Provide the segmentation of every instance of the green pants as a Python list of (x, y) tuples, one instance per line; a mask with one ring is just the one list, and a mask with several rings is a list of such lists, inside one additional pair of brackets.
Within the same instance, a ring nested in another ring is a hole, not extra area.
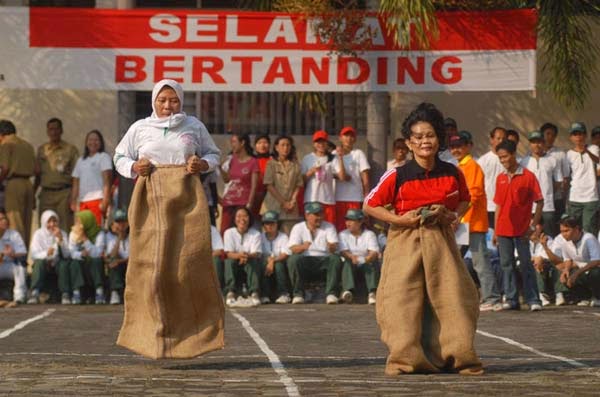
[(355, 286), (355, 272), (363, 273), (368, 292), (375, 292), (379, 281), (380, 273), (380, 265), (376, 262), (367, 263), (356, 266), (352, 264), (350, 260), (345, 259), (343, 264), (341, 277), (342, 279), (342, 289), (354, 292)]
[(536, 279), (538, 290), (541, 294), (545, 294), (549, 296), (553, 296), (557, 291), (557, 284), (560, 284), (560, 271), (553, 265), (547, 264), (541, 273), (536, 271)]
[(213, 256), (212, 259), (215, 270), (218, 278), (221, 290), (222, 292), (225, 286), (224, 279), (224, 263), (223, 259), (219, 256)]
[(597, 201), (583, 203), (577, 202), (569, 201), (568, 206), (568, 214), (579, 219), (582, 223), (583, 229), (587, 232), (591, 233), (595, 236), (599, 235), (598, 234), (598, 227), (597, 218), (598, 206), (599, 202)]
[(247, 289), (251, 293), (260, 293), (261, 260), (255, 258), (250, 258), (245, 265), (240, 265), (239, 260), (229, 259), (225, 259), (224, 264), (224, 271), (225, 293), (233, 292), (239, 295), (242, 291), (242, 285), (245, 277)]
[(548, 212), (543, 212), (541, 221), (543, 226), (544, 233), (551, 236), (556, 236), (559, 232), (558, 223), (555, 218), (555, 211), (550, 211)]
[(304, 285), (305, 281), (314, 280), (322, 280), (324, 275), (326, 283), (325, 288), (326, 295), (332, 294), (339, 295), (340, 274), (342, 266), (341, 259), (338, 255), (334, 254), (326, 256), (304, 256), (300, 254), (293, 254), (288, 259), (287, 264), (292, 285), (294, 296), (304, 296)]
[(108, 268), (108, 274), (110, 290), (115, 290), (119, 291), (124, 290), (125, 286), (125, 278), (126, 274), (127, 264), (121, 264), (113, 268)]
[[(581, 275), (576, 280), (574, 285), (571, 289), (559, 281), (556, 283), (555, 290), (557, 292), (569, 292), (575, 294), (580, 299), (588, 299), (593, 296), (596, 299), (600, 299), (600, 268), (596, 267)], [(575, 271), (576, 270), (572, 270), (571, 274)]]
[[(33, 264), (32, 273), (31, 289), (34, 290), (40, 291), (44, 290), (47, 286), (46, 284), (47, 276), (52, 273), (56, 273), (58, 280), (58, 286), (61, 293), (71, 293), (74, 288), (73, 285), (74, 284), (72, 280), (77, 280), (77, 275), (81, 272), (74, 271), (72, 270), (71, 261), (69, 260), (62, 259), (53, 266), (50, 265), (47, 260), (35, 260)], [(83, 284), (82, 280), (80, 285), (76, 286), (75, 288), (80, 288)]]
[(71, 260), (71, 271), (74, 275), (72, 288), (75, 289), (80, 288), (84, 285), (88, 285), (96, 288), (104, 286), (104, 264), (102, 258), (90, 258), (88, 257), (81, 260)]
[(264, 257), (261, 263), (261, 295), (271, 297), (274, 291), (280, 296), (285, 294), (289, 294), (289, 283), (286, 261), (278, 261), (274, 263), (274, 271), (270, 276), (266, 276), (265, 272), (268, 261), (268, 258)]

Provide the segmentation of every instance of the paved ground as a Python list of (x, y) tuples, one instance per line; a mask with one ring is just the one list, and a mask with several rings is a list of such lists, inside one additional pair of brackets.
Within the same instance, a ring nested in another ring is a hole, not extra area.
[(114, 345), (122, 317), (122, 306), (25, 306), (0, 311), (0, 395), (147, 395), (174, 396), (193, 395), (244, 396), (386, 396), (393, 395), (480, 396), (549, 395), (597, 396), (600, 389), (600, 309), (572, 307), (551, 308), (540, 313), (518, 312), (482, 313), (476, 344), (488, 372), (482, 377), (463, 377), (456, 375), (422, 375), (387, 377), (383, 373), (386, 350), (380, 341), (372, 307), (365, 305), (342, 305), (335, 307), (315, 304), (300, 306), (264, 306), (257, 309), (241, 309), (226, 312), (226, 349), (201, 358), (185, 361), (152, 361), (131, 353)]

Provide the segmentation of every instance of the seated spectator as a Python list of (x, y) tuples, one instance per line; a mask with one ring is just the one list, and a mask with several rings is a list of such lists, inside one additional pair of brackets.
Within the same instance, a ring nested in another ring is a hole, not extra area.
[(341, 296), (342, 300), (347, 303), (352, 303), (355, 288), (354, 273), (355, 270), (363, 273), (364, 275), (368, 292), (368, 304), (375, 304), (376, 300), (376, 291), (379, 279), (379, 246), (375, 233), (365, 227), (364, 222), (365, 216), (361, 209), (349, 209), (345, 215), (346, 223), (346, 229), (339, 233), (339, 249), (344, 262), (342, 272), (342, 288), (344, 291)]
[(404, 138), (396, 138), (393, 143), (393, 159), (387, 162), (387, 170), (403, 165), (406, 161), (409, 153), (409, 149)]
[(225, 268), (224, 277), (226, 297), (226, 304), (229, 306), (234, 306), (236, 302), (236, 297), (241, 295), (244, 278), (250, 295), (250, 305), (255, 306), (260, 305), (260, 278), (261, 274), (260, 269), (260, 258), (262, 253), (261, 244), (261, 235), (257, 230), (250, 228), (251, 222), (251, 214), (249, 208), (241, 207), (236, 210), (234, 216), (234, 222), (235, 226), (226, 230), (224, 236)]
[(60, 229), (59, 224), (60, 220), (58, 214), (51, 210), (47, 210), (42, 213), (40, 222), (41, 226), (33, 235), (30, 247), (30, 251), (33, 262), (33, 269), (30, 296), (28, 300), (28, 304), (38, 304), (40, 292), (46, 288), (47, 278), (50, 273), (56, 273), (58, 280), (58, 286), (62, 295), (61, 304), (71, 304), (71, 299), (70, 295), (71, 289), (69, 285), (70, 275), (70, 254), (68, 244), (68, 240), (66, 232)]
[(105, 262), (108, 268), (109, 286), (111, 291), (110, 300), (110, 305), (117, 305), (122, 303), (121, 297), (125, 287), (125, 277), (127, 265), (129, 257), (129, 227), (126, 210), (118, 209), (114, 211), (112, 223), (109, 230), (106, 234), (106, 253)]
[(223, 291), (224, 285), (224, 264), (223, 260), (224, 254), (224, 247), (223, 240), (220, 233), (215, 225), (211, 225), (211, 237), (212, 257), (213, 263), (219, 282), (221, 291)]
[(552, 297), (554, 297), (555, 303), (557, 302), (554, 286), (560, 274), (546, 252), (547, 249), (552, 249), (554, 241), (551, 237), (544, 234), (541, 229), (537, 228), (530, 236), (530, 250), (531, 258), (536, 274), (536, 278), (542, 306), (547, 306), (551, 304)]
[(321, 204), (317, 202), (308, 202), (304, 204), (305, 221), (295, 225), (290, 234), (288, 246), (292, 254), (288, 259), (288, 268), (293, 290), (293, 297), (292, 304), (301, 304), (305, 302), (304, 295), (305, 291), (304, 284), (309, 279), (321, 279), (325, 274), (326, 282), (325, 291), (327, 295), (326, 304), (338, 304), (338, 299), (341, 265), (341, 259), (336, 253), (338, 242), (337, 232), (333, 224), (323, 221), (323, 209)]
[(10, 224), (5, 210), (0, 207), (0, 279), (10, 279), (14, 281), (13, 296), (13, 302), (20, 303), (25, 303), (27, 289), (26, 284), (26, 262), (27, 250), (20, 234), (15, 230), (9, 228)]
[(262, 215), (263, 232), (261, 236), (264, 268), (263, 273), (262, 303), (269, 303), (269, 299), (273, 277), (274, 279), (278, 296), (275, 303), (282, 304), (287, 304), (291, 302), (288, 286), (288, 279), (286, 263), (290, 253), (288, 247), (288, 236), (279, 230), (279, 213), (272, 211), (267, 211)]
[(95, 214), (89, 210), (83, 210), (75, 214), (75, 223), (69, 235), (69, 249), (71, 254), (72, 262), (70, 268), (70, 277), (69, 284), (72, 291), (72, 296), (71, 300), (73, 304), (81, 304), (81, 289), (85, 284), (90, 285), (95, 288), (95, 304), (105, 304), (104, 287), (104, 265), (102, 257), (104, 253), (105, 243), (105, 234), (98, 225)]

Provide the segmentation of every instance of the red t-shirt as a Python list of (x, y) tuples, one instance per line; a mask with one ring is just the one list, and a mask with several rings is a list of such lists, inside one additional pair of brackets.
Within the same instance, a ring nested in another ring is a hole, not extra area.
[[(470, 201), (470, 197), (463, 173), (454, 165), (437, 159), (434, 168), (430, 171), (423, 168), (414, 160), (407, 161), (404, 165), (388, 170), (381, 178), (378, 184), (365, 199), (366, 204), (372, 207), (384, 206), (392, 203), (397, 214), (403, 214), (411, 210), (434, 204), (440, 204), (455, 211), (460, 201)], [(397, 185), (399, 190), (395, 191)]]
[(516, 237), (523, 236), (526, 232), (530, 225), (533, 203), (544, 199), (539, 184), (535, 175), (525, 168), (519, 166), (514, 176), (510, 177), (506, 172), (499, 174), (496, 180), (496, 189), (494, 198), (494, 202), (499, 207), (495, 210), (499, 212), (495, 231), (498, 236), (509, 237)]
[(245, 206), (249, 201), (251, 186), (252, 173), (259, 173), (259, 168), (257, 160), (252, 157), (244, 162), (239, 162), (236, 156), (233, 156), (230, 163), (229, 171), (230, 181), (227, 185), (223, 197), (223, 206)]

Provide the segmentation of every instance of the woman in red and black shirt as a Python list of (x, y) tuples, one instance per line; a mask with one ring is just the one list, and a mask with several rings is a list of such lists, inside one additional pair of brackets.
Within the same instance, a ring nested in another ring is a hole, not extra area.
[[(404, 121), (402, 132), (413, 155), (413, 159), (383, 175), (378, 184), (365, 199), (364, 209), (367, 214), (391, 224), (384, 256), (381, 278), (377, 294), (377, 320), (382, 332), (382, 339), (390, 349), (385, 374), (452, 372), (464, 374), (482, 374), (483, 370), (473, 346), (479, 309), (477, 290), (463, 262), (455, 241), (454, 228), (468, 208), (470, 197), (463, 173), (456, 167), (437, 158), (437, 153), (445, 143), (444, 116), (433, 104), (421, 103)], [(388, 204), (393, 207), (393, 212), (387, 209)]]

